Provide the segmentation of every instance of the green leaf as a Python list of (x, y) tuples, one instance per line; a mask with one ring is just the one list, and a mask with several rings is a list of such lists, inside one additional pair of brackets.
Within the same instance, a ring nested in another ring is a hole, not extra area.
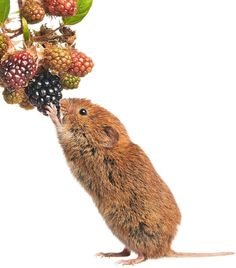
[(0, 25), (4, 23), (8, 17), (9, 16), (10, 8), (10, 0), (0, 0)]
[(93, 1), (94, 0), (78, 0), (77, 4), (78, 8), (78, 10), (76, 14), (74, 16), (68, 17), (63, 18), (63, 21), (65, 25), (73, 25), (78, 23), (82, 21), (83, 19), (88, 13), (92, 5)]
[(23, 35), (25, 42), (28, 42), (30, 38), (30, 33), (27, 21), (26, 20), (23, 16), (22, 18), (22, 21)]

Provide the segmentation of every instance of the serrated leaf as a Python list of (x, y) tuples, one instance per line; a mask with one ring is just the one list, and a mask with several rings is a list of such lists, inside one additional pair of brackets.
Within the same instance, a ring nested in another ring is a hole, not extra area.
[(0, 25), (4, 23), (8, 17), (9, 16), (10, 8), (10, 0), (0, 0)]
[(78, 23), (82, 21), (83, 19), (88, 13), (92, 5), (93, 1), (94, 0), (78, 0), (77, 4), (78, 8), (78, 10), (76, 14), (74, 16), (63, 18), (63, 21), (65, 25), (73, 25)]
[(30, 33), (27, 21), (26, 20), (23, 16), (22, 18), (22, 21), (23, 35), (25, 42), (28, 42), (30, 38)]

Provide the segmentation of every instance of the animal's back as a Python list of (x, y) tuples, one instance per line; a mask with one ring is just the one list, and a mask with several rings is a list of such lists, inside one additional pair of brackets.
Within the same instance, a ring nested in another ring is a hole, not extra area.
[(173, 196), (167, 185), (163, 181), (157, 173), (149, 159), (140, 147), (131, 143), (124, 148), (122, 148), (115, 154), (105, 156), (107, 160), (105, 167), (107, 175), (107, 181), (110, 187), (108, 196), (100, 200), (98, 208), (110, 228), (117, 237), (130, 249), (136, 252), (141, 252), (149, 258), (154, 258), (166, 255), (170, 250), (170, 246), (177, 230), (177, 226), (180, 222), (180, 212)]

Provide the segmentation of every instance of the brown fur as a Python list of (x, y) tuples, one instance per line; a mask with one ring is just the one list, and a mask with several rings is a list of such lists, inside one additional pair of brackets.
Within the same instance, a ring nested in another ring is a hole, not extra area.
[[(103, 108), (93, 104), (89, 101), (81, 99), (70, 99), (62, 101), (62, 110), (65, 114), (62, 128), (58, 131), (58, 136), (68, 162), (73, 174), (93, 199), (99, 211), (114, 234), (131, 250), (137, 253), (141, 253), (148, 258), (154, 258), (165, 256), (170, 250), (170, 246), (177, 230), (177, 226), (180, 222), (180, 213), (174, 198), (168, 187), (162, 180), (153, 167), (150, 161), (141, 148), (137, 145), (132, 143), (124, 127), (116, 117)], [(85, 108), (88, 112), (88, 116), (82, 116), (78, 113), (81, 108)], [(119, 137), (112, 146), (107, 146), (117, 133)], [(106, 128), (109, 128), (111, 133), (109, 138), (106, 132)]]
[[(65, 99), (61, 101), (63, 117), (61, 125), (57, 125), (58, 137), (68, 163), (73, 174), (85, 189), (91, 196), (106, 223), (113, 233), (127, 248), (147, 258), (156, 258), (166, 256), (179, 256), (182, 255), (171, 250), (171, 243), (176, 233), (178, 224), (180, 224), (181, 215), (175, 200), (169, 188), (157, 173), (154, 168), (151, 162), (142, 149), (131, 141), (124, 126), (115, 116), (105, 109), (84, 99)], [(83, 116), (79, 114), (81, 108), (87, 109), (88, 115)]]

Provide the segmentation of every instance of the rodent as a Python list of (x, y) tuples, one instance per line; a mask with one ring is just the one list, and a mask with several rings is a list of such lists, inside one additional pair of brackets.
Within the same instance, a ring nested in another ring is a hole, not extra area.
[(174, 197), (167, 185), (158, 174), (144, 151), (137, 145), (132, 142), (124, 126), (119, 119), (107, 110), (85, 99), (61, 99), (62, 120), (58, 119), (56, 109), (52, 104), (46, 107), (48, 114), (56, 126), (58, 138), (72, 173), (90, 195), (111, 231), (125, 246), (124, 250), (118, 253), (102, 253), (98, 255), (108, 257), (129, 256), (132, 250), (139, 255), (136, 259), (124, 260), (119, 262), (123, 264), (136, 264), (149, 258), (172, 257), (193, 257), (226, 255), (233, 254), (229, 252), (209, 253), (177, 253), (171, 249), (171, 243), (174, 238), (181, 219), (181, 214)]

